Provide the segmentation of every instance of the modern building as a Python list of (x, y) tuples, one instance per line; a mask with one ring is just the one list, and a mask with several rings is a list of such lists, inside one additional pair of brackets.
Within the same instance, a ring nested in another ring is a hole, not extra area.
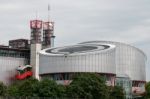
[(119, 81), (127, 81), (125, 80), (120, 80), (116, 81), (117, 77), (117, 75), (127, 75), (125, 76), (118, 76), (118, 78), (130, 79), (132, 88), (130, 89), (135, 95), (143, 93), (145, 91), (144, 86), (146, 82), (146, 74), (145, 70), (146, 56), (141, 50), (137, 48), (130, 45), (118, 42), (106, 41), (91, 41), (87, 42), (83, 42), (75, 45), (53, 48), (48, 48), (41, 51), (40, 50), (39, 61), (39, 73), (41, 77), (41, 78), (45, 77), (56, 80), (60, 83), (67, 84), (71, 81), (72, 78), (71, 78), (73, 74), (79, 73), (90, 72), (97, 73), (104, 76), (106, 80), (107, 85), (112, 85), (112, 86), (117, 82), (119, 85)]
[[(41, 20), (31, 20), (30, 22), (31, 36), (30, 40), (25, 39), (21, 39), (9, 40), (9, 44), (8, 46), (2, 45), (0, 45), (0, 81), (1, 81), (6, 84), (9, 84), (16, 80), (15, 76), (17, 73), (17, 69), (19, 66), (32, 65), (33, 78), (34, 77), (38, 79), (39, 79), (39, 56), (38, 52), (43, 48), (45, 48), (50, 47), (54, 45), (54, 37), (55, 37), (53, 32), (54, 30), (54, 22), (48, 21), (49, 22), (44, 22)], [(43, 34), (42, 36), (42, 32), (43, 30)], [(42, 40), (43, 37), (43, 42)]]
[(50, 21), (44, 22), (41, 20), (31, 20), (30, 22), (31, 36), (30, 40), (23, 39), (9, 40), (9, 46), (0, 45), (0, 80), (7, 84), (9, 84), (15, 80), (16, 70), (18, 66), (27, 65), (31, 65), (32, 69), (33, 77), (38, 79), (47, 78), (55, 80), (59, 83), (66, 85), (72, 81), (73, 76), (79, 73), (96, 73), (104, 77), (108, 86), (120, 85), (125, 89), (126, 97), (127, 99), (134, 95), (138, 95), (142, 94), (145, 90), (144, 86), (146, 82), (146, 74), (145, 70), (146, 56), (141, 50), (133, 46), (126, 44), (118, 42), (108, 41), (89, 41), (80, 43), (75, 45), (59, 47), (54, 47), (54, 22)]
[(29, 49), (25, 49), (11, 48), (4, 46), (0, 46), (0, 81), (4, 82), (5, 84), (9, 84), (13, 82), (15, 79), (16, 72), (16, 68), (21, 65), (30, 64), (29, 61), (30, 63), (30, 51)]

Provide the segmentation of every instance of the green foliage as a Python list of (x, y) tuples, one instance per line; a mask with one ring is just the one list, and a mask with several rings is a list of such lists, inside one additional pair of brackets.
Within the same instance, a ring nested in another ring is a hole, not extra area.
[(146, 96), (145, 97), (146, 99), (150, 99), (150, 82), (147, 82), (145, 87), (146, 91)]
[(20, 94), (19, 90), (18, 86), (17, 86), (13, 84), (14, 85), (9, 86), (7, 90), (7, 96), (16, 96), (14, 97), (19, 96), (20, 96), (19, 92)]
[(61, 85), (58, 85), (55, 81), (46, 79), (39, 81), (33, 78), (30, 78), (19, 82), (17, 82), (9, 86), (7, 90), (7, 96), (14, 96), (14, 97), (19, 96), (36, 97), (54, 97), (52, 98), (61, 97), (65, 97), (65, 86)]
[(68, 87), (67, 89), (67, 93), (68, 97), (77, 98), (93, 99), (108, 99), (109, 94), (108, 92), (108, 88), (105, 84), (105, 82), (100, 76), (95, 74), (86, 73), (84, 74), (80, 74), (75, 77), (72, 82)]
[(33, 78), (30, 78), (19, 82), (17, 82), (9, 86), (7, 90), (7, 95), (10, 96), (34, 96), (32, 97), (38, 96), (37, 92), (38, 88), (38, 85), (39, 81)]
[[(47, 79), (42, 79), (44, 80), (39, 81), (33, 78), (29, 78), (25, 80), (19, 81), (7, 87), (2, 83), (0, 83), (0, 96), (5, 96), (5, 95), (13, 97), (41, 97), (60, 98), (66, 98), (66, 97), (70, 99), (72, 98), (79, 99), (79, 98), (82, 99), (124, 99), (124, 95), (123, 90), (122, 88), (117, 86), (113, 87), (110, 87), (106, 86), (104, 79), (100, 75), (91, 73), (83, 73), (76, 75), (73, 79), (70, 85), (66, 86), (58, 84), (55, 81)], [(147, 87), (147, 95), (150, 95), (150, 84), (147, 84), (146, 89)], [(146, 99), (148, 99), (147, 97)]]
[(110, 95), (110, 99), (125, 99), (125, 96), (123, 88), (119, 86), (115, 86), (111, 88)]
[(57, 85), (58, 90), (57, 91), (57, 97), (66, 97), (66, 86), (62, 85), (58, 84), (60, 85)]
[(6, 94), (7, 87), (1, 82), (0, 83), (0, 96), (5, 96)]
[(60, 92), (58, 87), (55, 81), (46, 79), (42, 80), (39, 84), (39, 86), (38, 86), (40, 90), (38, 90), (38, 93), (40, 97), (54, 97), (52, 98), (56, 97), (55, 98), (61, 93), (58, 92)]
[(38, 96), (38, 93), (37, 93), (39, 81), (33, 78), (30, 78), (26, 80), (21, 83), (18, 87), (20, 95), (21, 96), (31, 96), (35, 97)]

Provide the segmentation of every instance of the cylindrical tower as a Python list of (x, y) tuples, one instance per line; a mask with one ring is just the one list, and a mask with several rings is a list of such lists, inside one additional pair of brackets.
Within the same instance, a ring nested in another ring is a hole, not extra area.
[[(87, 41), (89, 42), (84, 42), (79, 44), (100, 44), (104, 43), (107, 44), (111, 44), (116, 45), (116, 74), (120, 76), (121, 75), (127, 75), (124, 77), (124, 76), (118, 78), (123, 78), (124, 81), (124, 78), (126, 79), (126, 77), (131, 79), (132, 85), (132, 89), (133, 95), (136, 95), (143, 94), (145, 90), (146, 76), (145, 67), (146, 69), (145, 65), (146, 67), (146, 62), (147, 58), (143, 51), (142, 51), (139, 49), (133, 46), (126, 44), (118, 42), (108, 41)], [(122, 81), (121, 79), (120, 81)]]
[(97, 73), (105, 77), (106, 81), (106, 84), (110, 86), (114, 86), (114, 81), (116, 73), (115, 58), (115, 45), (107, 44), (99, 44), (95, 45), (89, 44), (84, 45), (80, 44), (77, 44), (77, 45), (61, 47), (53, 48), (48, 48), (43, 50), (38, 53), (40, 53), (39, 64), (39, 73), (41, 77), (41, 78), (48, 77), (48, 78), (56, 80), (58, 83), (65, 84), (65, 85), (69, 84), (72, 79), (73, 75), (80, 73), (85, 73), (90, 72)]
[(41, 37), (42, 25), (42, 21), (40, 20), (32, 20), (31, 22), (30, 20), (31, 35), (31, 54), (30, 58), (31, 56), (30, 61), (31, 66), (32, 64), (33, 76), (37, 79), (39, 79), (39, 53), (38, 53), (41, 49)]
[(43, 25), (43, 40), (42, 45), (43, 43), (43, 49), (46, 48), (55, 46), (54, 45), (54, 36), (55, 38), (54, 33), (54, 22), (48, 21), (49, 22), (44, 22)]

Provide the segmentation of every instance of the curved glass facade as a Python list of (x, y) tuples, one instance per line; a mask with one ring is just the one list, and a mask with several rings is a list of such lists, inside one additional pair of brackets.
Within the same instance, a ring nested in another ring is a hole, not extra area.
[(126, 76), (122, 76), (122, 77), (117, 75), (117, 77), (115, 83), (117, 86), (121, 86), (124, 90), (125, 95), (126, 99), (132, 99), (132, 93), (131, 95), (132, 91), (132, 82), (130, 78)]

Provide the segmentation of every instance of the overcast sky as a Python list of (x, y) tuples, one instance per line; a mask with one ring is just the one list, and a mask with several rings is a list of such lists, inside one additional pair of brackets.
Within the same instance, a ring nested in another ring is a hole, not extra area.
[(150, 0), (0, 0), (0, 34), (1, 32), (0, 40), (0, 44), (7, 44), (8, 40), (13, 39), (21, 38), (25, 38), (30, 39), (30, 34), (29, 21), (36, 18), (36, 11), (37, 13), (37, 18), (42, 20), (47, 21), (48, 13), (47, 9), (49, 3), (51, 7), (50, 14), (51, 18), (55, 23), (55, 33), (54, 31), (56, 37), (55, 42), (56, 46), (60, 46), (74, 44), (84, 41), (97, 40), (102, 40), (117, 41), (127, 43), (139, 48), (145, 52), (148, 58), (146, 72), (147, 70), (147, 80), (150, 80), (150, 71), (149, 73), (150, 67)]

